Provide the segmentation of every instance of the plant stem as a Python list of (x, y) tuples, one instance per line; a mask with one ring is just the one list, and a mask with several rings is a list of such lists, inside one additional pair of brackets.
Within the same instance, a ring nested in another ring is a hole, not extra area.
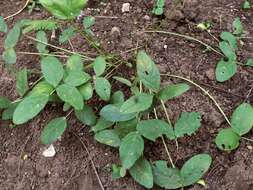
[[(167, 145), (163, 136), (161, 136), (162, 141), (166, 152), (168, 156), (170, 162), (173, 168), (175, 168), (175, 166), (173, 162), (172, 158)], [(155, 107), (154, 110), (155, 118), (158, 119), (157, 113)]]
[(253, 139), (250, 139), (245, 137), (241, 137), (241, 139), (251, 142), (253, 142)]
[(94, 60), (93, 58), (83, 55), (79, 53), (74, 52), (60, 47), (47, 43), (44, 42), (33, 37), (27, 35), (23, 35), (26, 37), (27, 37), (27, 38), (32, 40), (43, 44), (51, 47), (62, 51), (70, 54), (75, 54), (80, 56), (81, 57), (87, 59), (85, 60), (90, 60), (90, 61)]
[(192, 81), (191, 80), (180, 76), (168, 74), (162, 74), (160, 75), (165, 76), (175, 78), (181, 79), (186, 81), (190, 83), (201, 90), (202, 92), (203, 90), (204, 94), (208, 96), (214, 103), (218, 109), (224, 117), (227, 123), (231, 126), (231, 124), (228, 118), (218, 103), (212, 95), (210, 95), (210, 93), (202, 87), (196, 83)]
[(185, 35), (173, 32), (165, 31), (154, 30), (151, 30), (147, 31), (143, 31), (146, 33), (159, 33), (171, 35), (184, 38), (189, 40), (197, 42), (201, 44), (206, 47), (206, 48), (211, 50), (223, 57), (224, 55), (220, 52), (211, 46), (202, 41), (190, 36)]
[(17, 54), (31, 55), (35, 55), (50, 56), (59, 57), (66, 58), (70, 56), (65, 55), (61, 55), (51, 54), (43, 53), (29, 52), (24, 52), (20, 51), (22, 52), (17, 52)]

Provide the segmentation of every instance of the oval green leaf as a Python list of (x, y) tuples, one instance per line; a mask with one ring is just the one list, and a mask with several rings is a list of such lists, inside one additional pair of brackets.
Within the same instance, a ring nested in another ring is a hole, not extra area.
[(180, 171), (180, 173), (183, 183), (184, 186), (188, 186), (193, 184), (195, 183), (203, 177), (203, 176), (208, 170), (212, 162), (212, 158), (207, 154), (199, 154), (194, 156), (186, 162), (183, 166)]
[(231, 126), (235, 132), (241, 136), (247, 133), (252, 129), (253, 125), (253, 108), (250, 104), (246, 103), (242, 103), (244, 104), (239, 105), (235, 110), (232, 115), (231, 124)]
[(111, 122), (106, 120), (102, 117), (100, 117), (97, 122), (95, 126), (92, 127), (92, 131), (96, 133), (99, 131), (101, 131), (105, 129), (110, 128), (114, 123), (115, 122)]
[(82, 96), (84, 100), (88, 100), (92, 98), (93, 94), (93, 88), (91, 82), (89, 82), (79, 87), (78, 88), (78, 89)]
[(0, 109), (4, 109), (9, 107), (11, 103), (11, 102), (7, 97), (1, 96), (0, 97)]
[(47, 57), (42, 58), (41, 63), (41, 67), (43, 75), (46, 81), (55, 87), (57, 86), (62, 79), (63, 77), (64, 72), (63, 67), (61, 63), (56, 57), (49, 56)]
[(92, 126), (96, 124), (97, 118), (92, 108), (89, 106), (85, 104), (84, 105), (82, 110), (75, 110), (75, 114), (78, 119), (84, 124), (89, 125), (87, 126)]
[(120, 111), (123, 113), (134, 113), (144, 111), (148, 109), (152, 104), (153, 100), (153, 95), (151, 94), (141, 93), (139, 94), (138, 94), (129, 98), (128, 100), (124, 102), (120, 108)]
[(17, 73), (16, 80), (16, 88), (19, 95), (22, 96), (27, 92), (28, 88), (27, 70), (26, 68), (25, 68), (21, 70)]
[(119, 137), (115, 131), (113, 130), (104, 130), (100, 132), (99, 131), (96, 135), (95, 133), (95, 139), (99, 142), (103, 144), (104, 144), (114, 147), (119, 147), (121, 142), (120, 138)]
[(19, 104), (15, 110), (13, 116), (13, 123), (17, 125), (25, 123), (36, 116), (46, 105), (49, 99), (49, 96), (45, 94), (39, 94), (41, 95), (37, 95), (29, 96), (23, 99)]
[(82, 110), (84, 105), (83, 98), (79, 91), (75, 87), (65, 84), (63, 84), (56, 88), (57, 95), (61, 98), (59, 99), (63, 100), (63, 101), (68, 103), (72, 106), (77, 110)]
[(130, 168), (129, 172), (130, 174), (134, 179), (136, 181), (140, 184), (149, 189), (151, 189), (153, 186), (153, 176), (151, 164), (144, 158), (140, 158), (134, 165), (134, 166)]
[(184, 93), (190, 89), (190, 86), (184, 83), (180, 84), (176, 84), (170, 85), (164, 88), (159, 92), (158, 97), (160, 99), (164, 101), (166, 101), (179, 96)]
[(219, 61), (216, 68), (216, 73), (215, 71), (217, 81), (222, 82), (229, 80), (230, 78), (234, 76), (237, 70), (237, 66), (235, 62), (225, 62), (223, 59)]
[(15, 52), (14, 48), (8, 48), (10, 49), (6, 49), (3, 53), (2, 56), (4, 61), (8, 64), (15, 64), (17, 60), (16, 52)]
[(111, 90), (111, 85), (107, 79), (100, 77), (99, 77), (95, 79), (95, 90), (96, 92), (102, 100), (106, 101), (110, 100)]
[(124, 168), (128, 169), (132, 167), (138, 159), (142, 156), (144, 148), (144, 141), (140, 135), (136, 132), (132, 132), (123, 138), (119, 149), (120, 159)]
[(93, 64), (93, 68), (95, 73), (97, 77), (102, 75), (105, 71), (106, 67), (106, 63), (107, 65), (105, 58), (101, 56), (99, 56), (94, 60)]
[(67, 122), (65, 117), (58, 117), (60, 118), (56, 118), (50, 121), (47, 125), (43, 130), (40, 138), (41, 142), (46, 145), (54, 143), (59, 137), (63, 134), (67, 127)]
[(215, 142), (217, 146), (220, 150), (230, 151), (236, 149), (239, 145), (240, 136), (236, 133), (234, 132), (232, 128), (227, 128), (229, 129), (224, 129), (220, 130), (217, 136), (216, 137)]
[(68, 58), (66, 66), (67, 71), (73, 70), (82, 71), (83, 71), (83, 62), (82, 57), (76, 54), (73, 55)]
[(68, 73), (67, 77), (65, 79), (64, 77), (64, 82), (69, 85), (74, 86), (79, 86), (87, 82), (91, 78), (90, 75), (82, 71), (72, 70), (71, 69)]

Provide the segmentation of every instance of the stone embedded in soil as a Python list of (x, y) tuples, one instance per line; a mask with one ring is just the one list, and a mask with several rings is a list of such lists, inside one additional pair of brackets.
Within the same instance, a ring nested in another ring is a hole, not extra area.
[(111, 30), (110, 35), (117, 37), (121, 36), (120, 35), (120, 31), (119, 27), (113, 27)]
[(121, 13), (130, 12), (130, 3), (123, 3), (121, 11), (123, 12)]

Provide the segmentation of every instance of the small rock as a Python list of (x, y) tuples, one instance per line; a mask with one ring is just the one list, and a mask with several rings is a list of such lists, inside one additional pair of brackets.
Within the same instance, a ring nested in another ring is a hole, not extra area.
[(120, 36), (120, 29), (117, 27), (113, 27), (111, 30), (110, 34), (116, 36)]
[(146, 14), (143, 18), (145, 19), (143, 20), (149, 21), (150, 19), (151, 18), (147, 15)]
[(122, 13), (129, 12), (130, 12), (130, 3), (123, 3), (122, 8)]
[(56, 153), (54, 146), (51, 144), (47, 149), (42, 152), (44, 153), (42, 153), (44, 157), (54, 157)]
[(167, 49), (168, 47), (168, 45), (164, 45), (164, 49)]

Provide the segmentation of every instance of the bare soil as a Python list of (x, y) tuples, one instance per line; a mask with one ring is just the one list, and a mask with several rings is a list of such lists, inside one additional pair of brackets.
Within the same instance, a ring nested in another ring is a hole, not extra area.
[[(253, 96), (248, 92), (252, 88), (253, 74), (252, 68), (239, 67), (237, 74), (230, 81), (223, 83), (216, 83), (214, 75), (214, 70), (220, 56), (212, 52), (202, 52), (206, 50), (200, 44), (180, 38), (163, 34), (146, 33), (142, 31), (155, 29), (176, 32), (192, 36), (216, 47), (218, 42), (208, 34), (197, 29), (195, 25), (202, 21), (211, 20), (213, 24), (211, 33), (218, 38), (221, 31), (231, 31), (233, 18), (240, 16), (249, 37), (253, 36), (253, 24), (252, 10), (244, 12), (241, 8), (242, 0), (186, 0), (171, 13), (171, 1), (167, 0), (164, 18), (154, 17), (151, 12), (152, 8), (152, 1), (144, 0), (111, 0), (102, 2), (91, 0), (84, 13), (99, 16), (108, 16), (104, 18), (98, 17), (94, 31), (106, 51), (120, 55), (127, 61), (134, 62), (135, 51), (128, 51), (137, 47), (144, 49), (152, 56), (163, 74), (173, 74), (189, 78), (204, 87), (213, 95), (227, 115), (231, 116), (233, 109), (243, 101), (253, 104)], [(14, 129), (9, 128), (11, 123), (0, 121), (0, 190), (99, 190), (100, 188), (89, 158), (81, 142), (85, 144), (106, 190), (140, 190), (144, 189), (135, 182), (128, 176), (120, 180), (112, 180), (110, 174), (110, 167), (112, 163), (119, 163), (117, 150), (97, 143), (89, 129), (81, 124), (71, 115), (69, 122), (69, 128), (58, 142), (54, 144), (57, 152), (54, 158), (46, 158), (42, 156), (42, 152), (46, 147), (40, 144), (38, 140), (42, 129), (52, 117), (64, 115), (61, 105), (49, 105), (41, 114), (30, 122)], [(215, 137), (219, 129), (228, 127), (223, 117), (212, 102), (199, 90), (193, 87), (181, 97), (167, 103), (170, 116), (174, 122), (182, 111), (199, 111), (202, 115), (202, 127), (195, 135), (180, 139), (178, 153), (174, 142), (169, 142), (169, 147), (177, 166), (181, 167), (185, 160), (198, 153), (210, 153), (213, 159), (212, 167), (204, 177), (207, 184), (206, 188), (196, 185), (185, 189), (196, 190), (200, 189), (217, 190), (253, 190), (253, 156), (252, 143), (242, 140), (238, 149), (232, 152), (222, 152), (217, 149), (214, 143)], [(15, 91), (15, 78), (4, 68), (2, 59), (0, 62), (0, 95), (8, 96), (13, 100), (19, 97)], [(168, 159), (160, 141), (153, 143), (146, 143), (145, 156), (151, 160)], [(24, 5), (25, 1), (3, 0), (0, 3), (0, 14), (5, 17), (18, 10)], [(39, 57), (23, 55), (18, 55), (17, 68), (39, 69)], [(239, 53), (239, 61), (243, 62), (253, 56), (253, 38), (247, 38), (244, 45)], [(18, 20), (24, 18), (45, 18), (49, 15), (43, 11), (34, 11), (31, 15), (25, 10), (13, 19), (8, 20), (8, 26), (12, 25)], [(73, 41), (74, 48), (79, 51), (87, 53), (93, 52), (80, 37), (76, 37)], [(36, 51), (33, 43), (24, 39), (20, 44), (17, 51)], [(129, 13), (121, 13), (121, 7), (124, 2), (129, 2), (131, 6)], [(163, 77), (163, 84), (181, 81), (177, 79)], [(129, 75), (132, 71), (120, 68), (117, 75)], [(0, 33), (0, 52), (2, 52), (4, 36)], [(117, 27), (120, 32), (111, 32), (113, 27)], [(253, 131), (245, 137), (253, 139)], [(114, 88), (120, 88), (124, 90), (125, 87), (119, 85)], [(36, 77), (31, 76), (32, 82)], [(160, 189), (156, 187), (152, 189)]]

